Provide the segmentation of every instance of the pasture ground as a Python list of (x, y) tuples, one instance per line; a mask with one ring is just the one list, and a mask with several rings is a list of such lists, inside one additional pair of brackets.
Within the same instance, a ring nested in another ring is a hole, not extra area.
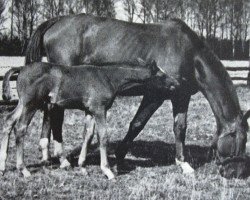
[[(116, 199), (192, 199), (224, 199), (228, 200), (233, 199), (250, 199), (250, 178), (243, 180), (231, 179), (233, 180), (226, 180), (219, 175), (218, 168), (214, 161), (207, 161), (208, 148), (212, 139), (212, 135), (216, 129), (214, 117), (207, 102), (200, 92), (192, 97), (190, 104), (188, 118), (188, 126), (186, 140), (187, 148), (187, 156), (192, 166), (196, 168), (194, 175), (185, 175), (181, 173), (181, 169), (174, 164), (174, 135), (172, 129), (173, 120), (172, 115), (172, 110), (170, 102), (166, 101), (163, 105), (153, 116), (132, 146), (130, 151), (126, 158), (126, 162), (132, 169), (128, 172), (117, 176), (116, 182), (108, 181), (101, 172), (99, 165), (99, 152), (96, 148), (96, 140), (92, 141), (91, 149), (88, 158), (88, 164), (87, 169), (90, 176), (82, 176), (80, 172), (79, 168), (75, 167), (68, 170), (59, 169), (58, 163), (54, 162), (50, 165), (46, 167), (40, 164), (39, 140), (41, 128), (42, 115), (39, 111), (32, 121), (26, 138), (25, 151), (25, 160), (29, 168), (32, 172), (32, 177), (26, 179), (20, 176), (15, 169), (15, 144), (13, 134), (11, 138), (6, 174), (0, 178), (0, 199)], [(115, 167), (115, 160), (114, 151), (116, 147), (125, 135), (130, 122), (136, 111), (140, 101), (139, 97), (137, 98), (118, 98), (109, 113), (108, 118), (108, 133), (110, 136), (109, 155), (109, 159), (114, 169)], [(84, 114), (80, 111), (66, 111), (65, 115), (64, 132), (65, 151), (68, 152), (81, 143), (81, 134), (83, 127)], [(244, 86), (236, 86), (242, 109), (245, 110), (250, 107), (247, 102), (250, 98), (250, 89)], [(3, 121), (3, 116), (8, 112), (2, 107), (0, 122), (2, 127)]]

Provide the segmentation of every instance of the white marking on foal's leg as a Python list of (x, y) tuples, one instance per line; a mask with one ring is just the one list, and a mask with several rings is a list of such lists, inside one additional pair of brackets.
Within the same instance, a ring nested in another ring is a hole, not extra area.
[(63, 144), (58, 142), (55, 140), (54, 141), (54, 156), (59, 157), (62, 155), (63, 151)]
[(30, 177), (31, 175), (30, 171), (26, 168), (23, 168), (21, 172), (22, 172), (23, 176), (26, 178)]
[(175, 161), (176, 161), (176, 165), (182, 166), (181, 167), (182, 169), (184, 174), (189, 174), (194, 172), (194, 170), (190, 165), (188, 162), (183, 162), (179, 160), (176, 158)]
[(88, 174), (88, 173), (85, 167), (81, 167), (81, 171), (82, 175), (87, 176)]
[(41, 138), (39, 144), (42, 150), (42, 161), (48, 161), (49, 157), (49, 142), (48, 138)]
[(177, 123), (178, 119), (178, 115), (174, 118), (174, 122)]
[(71, 166), (70, 162), (65, 158), (61, 163), (60, 168), (63, 169), (64, 169)]

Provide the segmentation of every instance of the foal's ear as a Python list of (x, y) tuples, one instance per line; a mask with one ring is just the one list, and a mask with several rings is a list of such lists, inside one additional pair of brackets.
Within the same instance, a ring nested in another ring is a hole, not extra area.
[(160, 72), (159, 66), (158, 68), (157, 64), (155, 60), (152, 60), (149, 65), (150, 65), (151, 71), (152, 71), (152, 75), (156, 75), (159, 70)]

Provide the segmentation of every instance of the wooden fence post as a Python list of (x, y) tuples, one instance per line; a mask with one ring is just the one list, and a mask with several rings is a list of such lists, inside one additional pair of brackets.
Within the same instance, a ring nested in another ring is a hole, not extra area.
[[(248, 73), (247, 82), (247, 86), (249, 86), (250, 88), (250, 70)], [(249, 70), (250, 68), (250, 38), (248, 42), (249, 44)]]

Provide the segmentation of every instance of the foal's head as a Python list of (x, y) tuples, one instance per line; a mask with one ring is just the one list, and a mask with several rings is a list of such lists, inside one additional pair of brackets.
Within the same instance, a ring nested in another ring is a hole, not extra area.
[(176, 89), (179, 85), (179, 82), (174, 78), (170, 76), (161, 68), (160, 68), (154, 60), (147, 63), (141, 60), (139, 60), (137, 61), (141, 63), (141, 65), (146, 65), (146, 67), (150, 70), (151, 74), (150, 78), (149, 78), (145, 80), (145, 84), (149, 90), (150, 89), (154, 90), (157, 89), (163, 89), (172, 91)]

